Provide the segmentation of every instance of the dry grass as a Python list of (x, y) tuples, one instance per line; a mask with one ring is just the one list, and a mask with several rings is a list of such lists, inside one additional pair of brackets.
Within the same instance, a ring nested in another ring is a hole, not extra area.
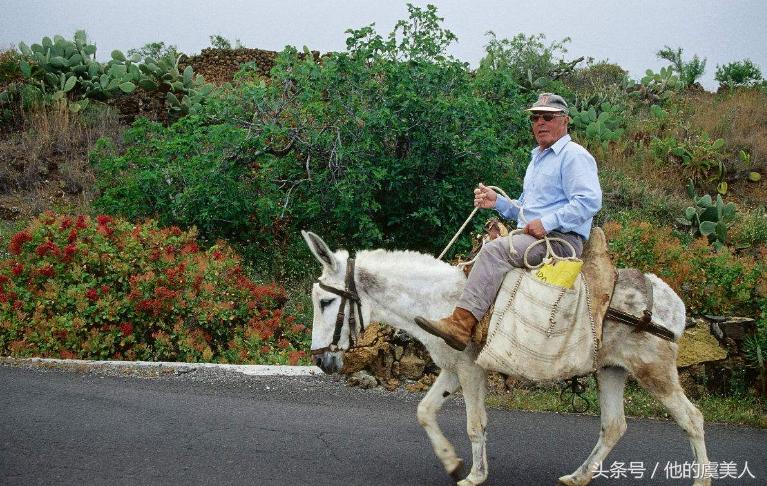
[(23, 131), (7, 134), (0, 138), (0, 210), (5, 218), (10, 212), (16, 217), (27, 218), (32, 217), (47, 209), (74, 209), (86, 208), (92, 199), (95, 178), (88, 162), (88, 153), (98, 139), (104, 136), (117, 138), (124, 127), (119, 124), (117, 114), (112, 108), (97, 106), (83, 114), (73, 114), (62, 104), (50, 106), (25, 114), (25, 126)]
[(690, 121), (693, 127), (698, 128), (706, 132), (714, 138), (722, 138), (726, 140), (727, 146), (735, 151), (744, 150), (751, 154), (752, 169), (762, 171), (767, 169), (767, 92), (758, 88), (752, 89), (739, 89), (732, 92), (715, 95), (708, 93), (703, 93), (689, 100), (691, 111)]
[[(720, 138), (725, 139), (725, 162), (727, 169), (726, 179), (729, 185), (726, 199), (737, 204), (742, 211), (767, 206), (767, 93), (759, 88), (717, 94), (704, 92), (687, 94), (670, 111), (669, 121), (661, 126), (650, 117), (639, 116), (629, 123), (625, 136), (605, 149), (594, 143), (589, 147), (600, 165), (600, 172), (610, 171), (641, 183), (652, 190), (646, 195), (654, 197), (671, 198), (673, 206), (690, 202), (685, 187), (689, 177), (680, 164), (657, 161), (652, 152), (650, 146), (653, 139), (664, 136), (673, 136), (680, 140), (694, 133), (705, 133), (713, 140)], [(699, 187), (699, 192), (715, 193), (718, 180), (711, 180)], [(746, 178), (751, 170), (762, 173), (762, 182), (754, 183)], [(740, 149), (751, 155), (751, 163), (747, 166), (737, 157)], [(618, 203), (625, 202), (627, 195), (623, 193), (624, 187), (618, 187)]]
[[(706, 132), (713, 138), (723, 138), (729, 151), (733, 154), (729, 159), (728, 167), (734, 168), (735, 183), (730, 184), (731, 190), (728, 194), (729, 199), (743, 208), (755, 208), (767, 205), (767, 91), (757, 88), (735, 90), (718, 94), (703, 93), (688, 100), (691, 126)], [(746, 176), (751, 171), (761, 172), (762, 182), (754, 183), (747, 181)], [(736, 155), (741, 150), (751, 155), (750, 165), (745, 165)]]

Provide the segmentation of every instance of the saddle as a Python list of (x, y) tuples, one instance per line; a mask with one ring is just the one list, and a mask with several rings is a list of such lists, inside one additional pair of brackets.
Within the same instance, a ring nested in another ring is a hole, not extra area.
[[(594, 327), (597, 344), (597, 348), (601, 347), (603, 322), (609, 306), (618, 275), (616, 268), (612, 263), (607, 248), (606, 238), (601, 228), (593, 226), (589, 238), (585, 243), (582, 256), (583, 264), (581, 275), (584, 280), (589, 291), (591, 317), (594, 323)], [(472, 339), (480, 347), (484, 346), (487, 336), (490, 320), (493, 314), (494, 309), (492, 306), (475, 328)], [(484, 238), (488, 241), (509, 233), (502, 223), (496, 220), (491, 220), (485, 226), (487, 234)]]

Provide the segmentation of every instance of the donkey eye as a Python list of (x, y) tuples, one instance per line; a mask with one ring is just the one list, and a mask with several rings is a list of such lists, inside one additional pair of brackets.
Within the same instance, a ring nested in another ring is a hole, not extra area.
[(321, 311), (322, 311), (335, 300), (334, 298), (330, 298), (328, 299), (321, 299), (320, 302)]

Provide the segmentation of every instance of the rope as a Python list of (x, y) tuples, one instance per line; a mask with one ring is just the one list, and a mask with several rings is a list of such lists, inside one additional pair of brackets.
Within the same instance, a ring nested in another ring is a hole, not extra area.
[[(462, 225), (457, 232), (437, 258), (441, 260), (460, 235), (476, 213), (481, 208), (476, 207)], [(519, 221), (526, 223), (523, 213), (523, 208), (513, 200), (500, 188), (496, 186), (486, 186), (489, 188), (499, 193), (508, 199), (511, 203), (513, 205), (519, 209)], [(472, 261), (459, 264), (461, 266), (465, 266), (474, 261), (473, 259)]]
[[(532, 270), (540, 267), (552, 259), (567, 260), (578, 260), (577, 255), (573, 246), (567, 241), (561, 238), (544, 236), (544, 238), (537, 241), (530, 245), (525, 251), (523, 257), (523, 261), (526, 267)], [(545, 241), (546, 249), (546, 254), (541, 263), (535, 266), (530, 265), (528, 261), (528, 255), (531, 249), (536, 245)], [(438, 257), (440, 261), (460, 235), (471, 220), (480, 208), (476, 206)], [(499, 193), (509, 200), (511, 204), (519, 210), (518, 221), (524, 224), (527, 223), (522, 206), (508, 196), (504, 190), (496, 186), (486, 186)], [(557, 241), (568, 247), (572, 253), (572, 257), (562, 257), (555, 254), (551, 245), (551, 241)], [(481, 253), (481, 249), (471, 261), (458, 263), (457, 266), (462, 267), (474, 263)], [(510, 238), (516, 234), (525, 233), (524, 229), (517, 229), (510, 232), (508, 236)], [(517, 252), (510, 241), (510, 255), (516, 256)]]

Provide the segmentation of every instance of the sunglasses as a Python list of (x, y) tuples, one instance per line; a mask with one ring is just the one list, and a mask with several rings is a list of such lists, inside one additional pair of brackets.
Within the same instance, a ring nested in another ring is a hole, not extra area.
[(537, 122), (541, 117), (544, 121), (549, 122), (553, 120), (555, 118), (567, 116), (568, 115), (562, 114), (557, 114), (548, 113), (544, 114), (531, 114), (530, 117), (530, 121), (533, 123)]

